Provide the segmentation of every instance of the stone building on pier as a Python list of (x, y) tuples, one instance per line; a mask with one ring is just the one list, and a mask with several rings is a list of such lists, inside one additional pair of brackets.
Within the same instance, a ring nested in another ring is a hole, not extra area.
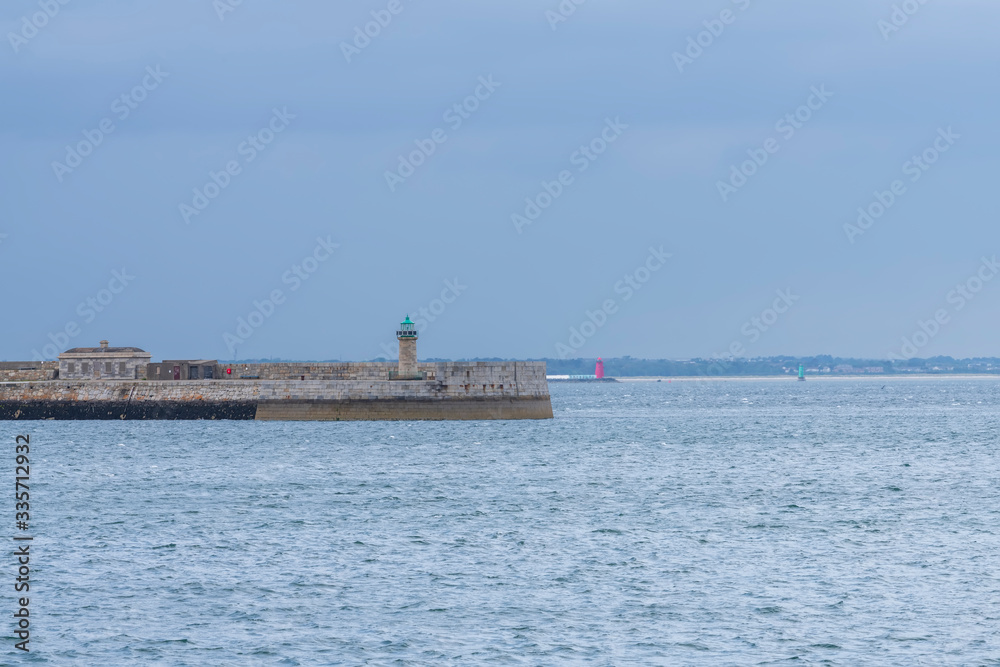
[(108, 340), (102, 340), (98, 348), (73, 348), (59, 355), (59, 379), (84, 380), (140, 379), (145, 378), (147, 365), (150, 361), (151, 355), (140, 348), (132, 347), (109, 347)]

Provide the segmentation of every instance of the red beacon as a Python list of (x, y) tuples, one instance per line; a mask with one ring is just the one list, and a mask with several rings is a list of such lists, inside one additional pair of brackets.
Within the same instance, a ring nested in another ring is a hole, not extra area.
[(595, 375), (597, 379), (604, 379), (604, 365), (602, 359), (599, 357), (596, 363)]

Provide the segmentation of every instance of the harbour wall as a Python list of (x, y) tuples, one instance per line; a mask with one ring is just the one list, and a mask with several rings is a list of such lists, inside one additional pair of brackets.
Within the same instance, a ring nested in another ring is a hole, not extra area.
[(0, 419), (247, 419), (270, 420), (403, 420), (546, 419), (553, 416), (543, 362), (473, 363), (449, 363), (421, 364), (421, 370), (435, 379), (407, 380), (380, 379), (383, 370), (387, 379), (394, 364), (351, 364), (370, 368), (349, 370), (354, 379), (300, 380), (278, 379), (197, 380), (185, 381), (43, 381), (0, 384)]
[(58, 361), (48, 362), (0, 362), (0, 382), (18, 382), (51, 380), (57, 378), (59, 366)]
[[(398, 362), (304, 362), (300, 363), (278, 362), (277, 363), (217, 364), (215, 373), (217, 378), (277, 380), (390, 380), (398, 370)], [(544, 362), (422, 362), (417, 365), (418, 371), (429, 380), (439, 380), (447, 383), (480, 383), (511, 386), (519, 380), (535, 380), (539, 365), (544, 378)]]

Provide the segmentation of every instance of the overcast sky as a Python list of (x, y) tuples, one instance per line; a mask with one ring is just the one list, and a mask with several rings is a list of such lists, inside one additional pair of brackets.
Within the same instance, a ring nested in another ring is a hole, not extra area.
[(991, 260), (999, 251), (997, 203), (999, 4), (990, 0), (929, 0), (807, 3), (790, 0), (544, 1), (473, 2), (384, 0), (348, 3), (206, 0), (7, 0), (0, 8), (0, 147), (3, 210), (0, 219), (0, 359), (26, 359), (107, 340), (148, 349), (155, 358), (369, 359), (394, 351), (396, 326), (407, 313), (422, 327), (419, 357), (665, 357), (795, 354), (1000, 356), (1000, 284)]

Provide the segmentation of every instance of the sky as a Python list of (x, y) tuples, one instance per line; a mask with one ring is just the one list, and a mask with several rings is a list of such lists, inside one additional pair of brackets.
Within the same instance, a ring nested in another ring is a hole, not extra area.
[(141, 346), (155, 358), (366, 360), (396, 354), (395, 330), (407, 313), (418, 323), (420, 358), (690, 357), (828, 354), (875, 358), (1000, 356), (996, 173), (1000, 4), (990, 0), (927, 0), (808, 3), (786, 0), (578, 0), (294, 2), (263, 0), (8, 0), (0, 6), (0, 184), (0, 360), (50, 359), (70, 346)]

